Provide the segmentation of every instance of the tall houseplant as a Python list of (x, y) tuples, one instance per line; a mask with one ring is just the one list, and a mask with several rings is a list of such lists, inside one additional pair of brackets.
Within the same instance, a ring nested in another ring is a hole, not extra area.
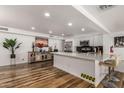
[(15, 51), (15, 50), (19, 48), (22, 43), (18, 43), (17, 45), (17, 39), (7, 39), (7, 37), (3, 43), (3, 47), (9, 50), (10, 51), (11, 51), (10, 59), (11, 57), (11, 59), (15, 59), (16, 58)]

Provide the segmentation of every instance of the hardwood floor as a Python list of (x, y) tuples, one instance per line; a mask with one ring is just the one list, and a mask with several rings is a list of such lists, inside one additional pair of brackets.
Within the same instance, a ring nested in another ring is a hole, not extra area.
[(91, 88), (95, 87), (91, 84), (70, 74), (56, 68), (51, 65), (53, 64), (49, 61), (45, 63), (40, 62), (42, 63), (29, 64), (25, 64), (13, 66), (0, 67), (0, 87), (13, 88)]
[[(118, 78), (119, 81), (113, 82), (113, 84), (114, 84), (119, 88), (124, 88), (124, 73), (115, 71), (113, 75), (114, 77)], [(99, 88), (103, 88), (103, 83), (101, 82), (98, 86)], [(107, 81), (107, 76), (106, 76), (103, 81)], [(110, 86), (110, 85), (109, 84), (109, 86)]]

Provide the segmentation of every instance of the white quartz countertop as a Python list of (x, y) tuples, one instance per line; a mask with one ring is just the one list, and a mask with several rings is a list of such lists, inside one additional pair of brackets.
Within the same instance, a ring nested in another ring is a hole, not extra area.
[(57, 55), (59, 55), (64, 56), (76, 58), (90, 60), (95, 60), (93, 61), (98, 60), (99, 60), (99, 61), (103, 59), (103, 57), (99, 55), (88, 53), (75, 53), (61, 52), (55, 52), (52, 54)]

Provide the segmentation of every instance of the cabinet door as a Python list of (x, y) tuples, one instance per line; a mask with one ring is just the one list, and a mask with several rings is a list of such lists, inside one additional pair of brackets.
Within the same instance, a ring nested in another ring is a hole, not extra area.
[(52, 54), (47, 54), (47, 58), (50, 59), (52, 59)]
[(35, 56), (35, 61), (41, 61), (41, 55), (39, 54)]

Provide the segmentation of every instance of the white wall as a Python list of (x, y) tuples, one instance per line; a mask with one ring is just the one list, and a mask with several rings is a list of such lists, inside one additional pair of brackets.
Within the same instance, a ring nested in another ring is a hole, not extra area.
[[(107, 35), (103, 35), (103, 41), (104, 53), (107, 54), (109, 53), (110, 47), (110, 46), (114, 45), (114, 37), (119, 36), (124, 36), (124, 32), (114, 32), (116, 33), (112, 33), (111, 35), (105, 34)], [(117, 70), (121, 72), (124, 72), (124, 48), (114, 48), (114, 53), (119, 56), (119, 57), (121, 61), (116, 69)]]
[(59, 52), (60, 50), (60, 53), (63, 49), (62, 45), (63, 47), (62, 43), (63, 44), (62, 40), (54, 39), (49, 39), (48, 45), (53, 48), (52, 49), (56, 48), (55, 47), (55, 45)]
[[(16, 55), (16, 62), (17, 64), (22, 63), (27, 63), (28, 61), (28, 51), (32, 51), (32, 42), (36, 41), (35, 40), (35, 36), (47, 37), (48, 36), (40, 33), (38, 33), (32, 32), (18, 29), (12, 28), (10, 28), (8, 32), (0, 31), (0, 66), (9, 65), (10, 65), (10, 53), (7, 49), (3, 48), (2, 43), (3, 42), (5, 38), (17, 38), (17, 40), (19, 43), (22, 42), (22, 44), (18, 50), (17, 48)], [(49, 43), (48, 41), (49, 46), (55, 47), (54, 46), (56, 45), (60, 52), (62, 49), (61, 45), (62, 46), (61, 40), (62, 42), (61, 38), (49, 38)]]
[(106, 34), (104, 35), (103, 36), (103, 48), (104, 52), (103, 50), (104, 54), (109, 54), (110, 48), (111, 45), (112, 47), (113, 43), (112, 35)]
[(17, 42), (20, 42), (18, 43), (22, 42), (22, 44), (19, 49), (15, 52), (16, 54), (16, 63), (18, 64), (19, 63), (23, 63), (28, 62), (28, 57), (27, 59), (28, 55), (27, 57), (28, 53), (28, 51), (31, 51), (32, 49), (32, 42), (34, 42), (35, 38), (36, 37), (28, 36), (20, 35), (12, 34), (4, 33), (0, 33), (0, 66), (7, 65), (11, 64), (10, 63), (10, 53), (7, 49), (3, 48), (2, 43), (3, 42), (5, 38), (17, 38)]
[[(103, 43), (104, 49), (104, 53), (108, 54), (109, 52), (110, 46), (112, 46), (113, 45), (114, 47), (114, 37), (119, 36), (124, 36), (124, 32), (116, 32), (114, 33), (110, 34), (112, 35), (107, 34), (103, 35)], [(124, 60), (124, 48), (114, 48), (114, 53), (118, 55), (119, 57), (120, 55), (120, 59), (123, 60)]]
[[(62, 40), (58, 39), (54, 39), (50, 38), (48, 40), (48, 46), (51, 47), (52, 47), (52, 52), (54, 49), (56, 45), (56, 49), (57, 48), (59, 52), (62, 52), (63, 48), (62, 45), (63, 47), (62, 43)], [(42, 50), (48, 51), (48, 47), (43, 47)], [(37, 51), (41, 49), (39, 48), (36, 49)]]

